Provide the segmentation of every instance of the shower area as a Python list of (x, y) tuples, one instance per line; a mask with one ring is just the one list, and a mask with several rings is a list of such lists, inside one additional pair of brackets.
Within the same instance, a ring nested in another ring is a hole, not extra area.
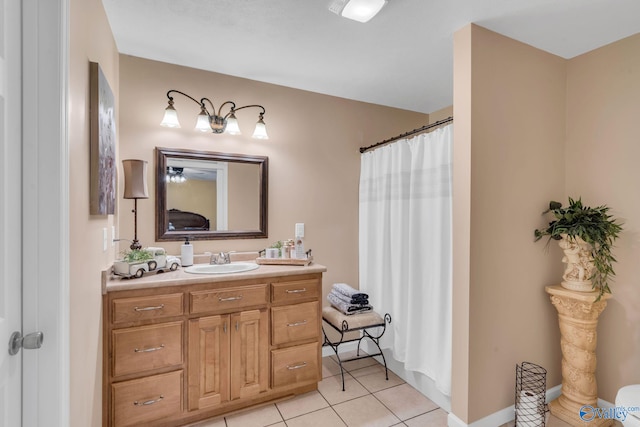
[(368, 294), (377, 312), (390, 313), (393, 319), (380, 343), (393, 370), (428, 397), (446, 410), (450, 410), (452, 326), (452, 168), (453, 118), (445, 119), (368, 147), (361, 148), (361, 165), (359, 195), (359, 266), (360, 290)]

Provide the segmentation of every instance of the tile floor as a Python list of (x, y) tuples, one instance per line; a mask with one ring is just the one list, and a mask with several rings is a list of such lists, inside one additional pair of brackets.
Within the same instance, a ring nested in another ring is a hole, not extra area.
[(342, 391), (340, 369), (334, 357), (324, 357), (323, 362), (323, 379), (318, 386), (318, 390), (277, 403), (196, 424), (192, 427), (339, 427), (387, 427), (391, 426), (428, 427), (447, 427), (447, 413), (441, 409), (437, 405), (407, 384), (389, 370), (389, 380), (385, 381), (384, 368), (374, 359), (364, 359), (344, 364), (345, 371), (345, 392)]
[[(287, 400), (250, 410), (196, 424), (190, 427), (372, 427), (406, 426), (411, 427), (447, 427), (447, 413), (396, 375), (389, 371), (389, 381), (385, 380), (384, 367), (372, 358), (345, 363), (345, 392), (342, 391), (340, 369), (334, 357), (323, 357), (323, 379), (318, 386), (318, 390)], [(546, 427), (571, 427), (570, 425), (552, 416), (547, 416)], [(511, 422), (499, 427), (513, 427), (515, 423)]]

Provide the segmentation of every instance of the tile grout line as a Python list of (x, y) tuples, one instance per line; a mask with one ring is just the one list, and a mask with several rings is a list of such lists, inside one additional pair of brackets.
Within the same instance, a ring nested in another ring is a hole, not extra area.
[[(279, 414), (281, 418), (281, 421), (279, 422), (284, 422), (286, 426), (286, 421), (282, 413), (277, 404), (278, 403), (274, 403), (274, 405)], [(276, 424), (278, 423), (274, 423), (272, 424)]]
[[(336, 415), (343, 423), (345, 426), (349, 427), (347, 423), (346, 422), (335, 409), (333, 406), (322, 393), (318, 390), (318, 394), (322, 397), (329, 406), (328, 406)], [(336, 365), (338, 365), (337, 362)], [(336, 376), (338, 375), (333, 375)], [(325, 377), (328, 378), (330, 377)]]
[[(404, 420), (390, 408), (375, 395), (375, 393), (371, 393), (371, 394), (379, 403), (400, 420), (401, 421), (399, 422), (404, 424)], [(396, 387), (400, 387), (402, 384), (394, 386), (385, 389), (379, 391), (388, 390)]]

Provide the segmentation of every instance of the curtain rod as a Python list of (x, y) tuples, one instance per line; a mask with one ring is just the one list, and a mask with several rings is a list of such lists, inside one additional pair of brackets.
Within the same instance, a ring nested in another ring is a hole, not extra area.
[(371, 145), (366, 147), (360, 147), (359, 151), (362, 153), (375, 148), (382, 145), (404, 138), (408, 136), (414, 135), (430, 129), (453, 121), (453, 117), (451, 116), (447, 118), (421, 127), (388, 139), (382, 141)]

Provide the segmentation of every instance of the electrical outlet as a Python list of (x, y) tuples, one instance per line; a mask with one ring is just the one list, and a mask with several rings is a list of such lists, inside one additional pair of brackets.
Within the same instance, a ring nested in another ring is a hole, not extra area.
[(103, 229), (103, 251), (107, 251), (108, 247), (108, 234), (107, 229), (105, 226)]
[(295, 237), (304, 237), (304, 223), (296, 223), (295, 226)]

